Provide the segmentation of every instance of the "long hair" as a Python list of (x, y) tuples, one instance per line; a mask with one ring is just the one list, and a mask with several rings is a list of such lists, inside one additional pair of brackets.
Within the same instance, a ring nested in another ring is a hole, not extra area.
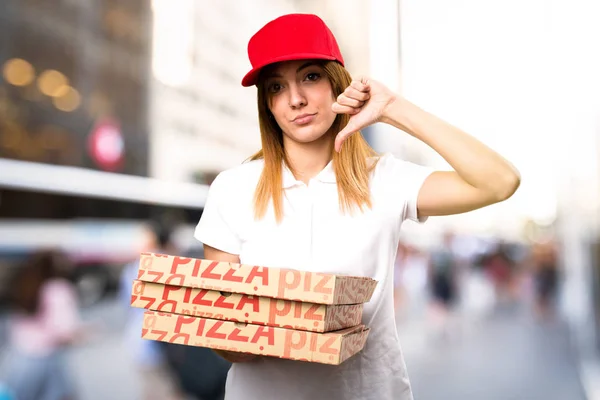
[(40, 294), (45, 283), (51, 279), (56, 278), (66, 278), (66, 270), (70, 265), (66, 257), (61, 251), (52, 249), (46, 249), (37, 251), (30, 255), (18, 268), (9, 288), (9, 301), (14, 308), (30, 315), (34, 315), (39, 311), (40, 301)]
[[(264, 80), (260, 79), (257, 85), (257, 100), (262, 149), (249, 158), (249, 160), (264, 159), (264, 167), (254, 194), (254, 207), (255, 219), (260, 219), (265, 216), (270, 201), (272, 201), (276, 221), (280, 222), (283, 218), (283, 196), (282, 169), (283, 163), (293, 172), (285, 151), (283, 143), (283, 133), (273, 117), (269, 117), (268, 100)], [(370, 146), (359, 131), (345, 140), (340, 152), (332, 151), (333, 165), (336, 177), (340, 210), (345, 213), (351, 212), (357, 208), (362, 212), (365, 206), (369, 208), (372, 206), (369, 188), (369, 174), (376, 164), (377, 160), (369, 165), (368, 158), (379, 156)], [(342, 65), (335, 61), (324, 61), (320, 62), (331, 85), (333, 98), (337, 98), (352, 82), (351, 75)], [(330, 136), (330, 140), (334, 142), (336, 134), (346, 126), (350, 118), (348, 114), (338, 114), (329, 130), (326, 134)]]

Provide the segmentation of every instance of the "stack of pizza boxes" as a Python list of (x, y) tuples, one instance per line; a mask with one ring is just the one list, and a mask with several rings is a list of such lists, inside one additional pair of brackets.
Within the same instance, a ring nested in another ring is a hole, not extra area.
[(337, 275), (197, 259), (150, 253), (142, 253), (140, 260), (138, 279), (133, 282), (131, 302), (132, 306), (146, 309), (142, 330), (142, 338), (179, 344), (328, 364), (339, 364), (360, 351), (366, 342), (369, 328), (361, 324), (363, 304), (370, 300), (377, 282), (369, 278)]

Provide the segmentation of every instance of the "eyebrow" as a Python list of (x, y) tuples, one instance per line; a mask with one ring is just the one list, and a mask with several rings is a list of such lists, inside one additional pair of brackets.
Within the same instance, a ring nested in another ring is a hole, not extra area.
[[(297, 69), (296, 73), (298, 73), (304, 69), (314, 65), (318, 65), (317, 63), (313, 61), (310, 61), (303, 64)], [(266, 77), (266, 79), (273, 78), (280, 78), (283, 76), (282, 75), (275, 73), (270, 72)]]

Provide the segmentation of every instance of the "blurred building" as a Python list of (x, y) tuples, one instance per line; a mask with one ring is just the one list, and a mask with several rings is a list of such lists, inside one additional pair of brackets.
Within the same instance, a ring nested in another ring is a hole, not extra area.
[[(174, 209), (186, 212), (189, 220), (197, 221), (205, 193), (200, 186), (166, 185), (148, 179), (149, 117), (149, 82), (152, 23), (150, 3), (144, 0), (119, 1), (115, 0), (7, 0), (0, 3), (0, 301), (3, 294), (4, 276), (19, 258), (41, 247), (58, 247), (68, 252), (77, 266), (77, 274), (95, 274), (106, 285), (106, 265), (120, 265), (136, 256), (138, 242), (144, 238), (140, 225), (149, 218)], [(83, 292), (91, 294), (92, 290), (86, 283)]]
[[(107, 171), (139, 176), (148, 176), (148, 76), (150, 57), (150, 8), (146, 1), (69, 1), (9, 0), (0, 3), (0, 65), (2, 72), (0, 79), (0, 158), (4, 159), (3, 168), (9, 169), (19, 182), (2, 182), (7, 185), (18, 186), (26, 180), (36, 175), (49, 186), (42, 190), (42, 182), (33, 182), (23, 191), (3, 190), (1, 216), (36, 218), (65, 218), (77, 216), (77, 207), (86, 205), (84, 201), (65, 203), (41, 194), (73, 182), (42, 174), (44, 165), (66, 166), (98, 171)], [(38, 173), (30, 171), (34, 165), (40, 167)]]
[(0, 157), (45, 163), (119, 172), (143, 176), (147, 175), (147, 153), (148, 141), (147, 118), (148, 75), (150, 56), (150, 9), (147, 1), (73, 1), (7, 0), (0, 3), (0, 64), (3, 72), (0, 81)]

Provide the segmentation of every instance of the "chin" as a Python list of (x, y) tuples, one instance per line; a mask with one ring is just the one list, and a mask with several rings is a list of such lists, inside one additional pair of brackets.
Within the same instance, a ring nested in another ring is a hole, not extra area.
[(311, 143), (319, 140), (323, 138), (329, 129), (321, 126), (306, 126), (304, 127), (296, 128), (289, 137), (299, 143)]

